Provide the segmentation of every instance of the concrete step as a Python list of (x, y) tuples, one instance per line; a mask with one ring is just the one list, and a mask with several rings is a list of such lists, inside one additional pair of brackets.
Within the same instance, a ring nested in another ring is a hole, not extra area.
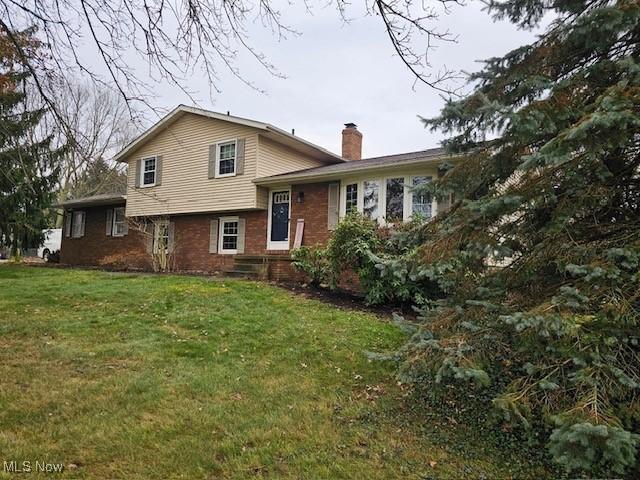
[(258, 272), (247, 271), (232, 269), (234, 270), (227, 270), (223, 271), (224, 276), (232, 277), (237, 278), (260, 279), (264, 277)]
[(271, 261), (283, 261), (290, 260), (290, 256), (283, 254), (274, 254), (256, 255), (252, 255), (243, 254), (234, 256), (234, 261), (242, 263), (267, 263)]
[(261, 264), (237, 262), (234, 262), (233, 270), (239, 271), (250, 272), (254, 272), (258, 273), (266, 270), (267, 265)]

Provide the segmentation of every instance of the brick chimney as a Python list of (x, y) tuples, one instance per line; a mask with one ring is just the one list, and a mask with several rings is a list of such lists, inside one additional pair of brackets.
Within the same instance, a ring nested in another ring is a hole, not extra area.
[(358, 131), (356, 123), (346, 123), (345, 127), (342, 131), (342, 157), (347, 160), (361, 160), (362, 156), (362, 133)]

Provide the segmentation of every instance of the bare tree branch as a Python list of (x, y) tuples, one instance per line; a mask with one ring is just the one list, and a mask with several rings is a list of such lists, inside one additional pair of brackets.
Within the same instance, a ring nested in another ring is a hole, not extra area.
[[(194, 102), (198, 103), (189, 88), (189, 78), (202, 73), (208, 81), (212, 93), (220, 91), (220, 75), (225, 71), (249, 87), (262, 92), (238, 67), (239, 56), (247, 55), (271, 75), (285, 77), (253, 43), (248, 30), (249, 23), (257, 21), (279, 40), (300, 33), (286, 23), (279, 7), (288, 8), (295, 4), (290, 0), (280, 3), (276, 0), (122, 0), (0, 0), (0, 29), (11, 39), (11, 32), (30, 27), (36, 27), (43, 54), (34, 57), (21, 50), (16, 40), (15, 46), (24, 64), (33, 77), (38, 92), (59, 122), (64, 123), (53, 92), (70, 77), (79, 77), (91, 83), (115, 90), (129, 107), (136, 106), (129, 111), (130, 117), (140, 119), (141, 106), (157, 112), (153, 107), (153, 82), (165, 82), (177, 87)], [(463, 0), (364, 0), (362, 6), (369, 15), (379, 17), (394, 50), (416, 81), (443, 92), (453, 93), (450, 82), (458, 77), (456, 72), (442, 68), (435, 73), (427, 54), (440, 43), (455, 41), (455, 37), (436, 28), (439, 14), (446, 13), (449, 5), (458, 4)], [(347, 11), (355, 7), (346, 0), (320, 0), (320, 5), (327, 1), (335, 5), (341, 18), (348, 23)], [(313, 6), (310, 0), (301, 0), (307, 12), (311, 14)], [(142, 74), (140, 65), (146, 65), (149, 69)]]

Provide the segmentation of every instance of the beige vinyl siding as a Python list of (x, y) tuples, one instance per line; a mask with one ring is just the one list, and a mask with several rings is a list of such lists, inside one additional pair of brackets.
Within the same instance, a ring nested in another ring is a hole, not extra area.
[[(258, 135), (258, 152), (257, 177), (264, 177), (297, 171), (326, 165), (326, 162), (321, 161), (297, 151), (263, 136)], [(257, 197), (257, 204), (259, 208), (268, 208), (268, 188), (259, 187)]]
[(326, 162), (313, 158), (263, 136), (259, 136), (259, 154), (257, 170), (257, 177), (262, 177), (286, 173), (326, 165)]
[[(128, 182), (126, 216), (139, 216), (222, 211), (250, 209), (257, 208), (257, 188), (252, 182), (256, 175), (257, 165), (257, 129), (188, 113), (183, 115), (128, 156)], [(208, 178), (209, 146), (218, 142), (245, 138), (245, 155), (244, 174), (225, 178)], [(162, 185), (146, 188), (135, 188), (136, 169), (137, 159), (155, 155), (162, 156)]]

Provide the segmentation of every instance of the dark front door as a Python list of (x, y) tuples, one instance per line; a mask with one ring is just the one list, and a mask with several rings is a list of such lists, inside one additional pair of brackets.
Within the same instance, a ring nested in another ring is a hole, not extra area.
[(283, 192), (272, 192), (272, 206), (271, 229), (271, 235), (270, 240), (273, 242), (288, 240), (289, 226), (289, 191)]

